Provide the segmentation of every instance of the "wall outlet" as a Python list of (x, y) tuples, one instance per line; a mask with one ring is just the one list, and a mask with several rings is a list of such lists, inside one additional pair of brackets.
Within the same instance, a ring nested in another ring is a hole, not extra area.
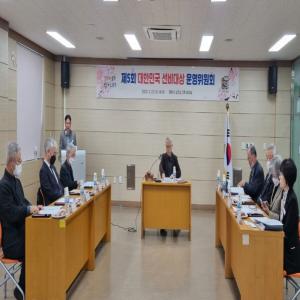
[(122, 176), (119, 176), (118, 179), (119, 184), (122, 184), (123, 183), (123, 179)]
[(115, 175), (113, 178), (113, 183), (116, 184), (117, 182), (117, 177)]

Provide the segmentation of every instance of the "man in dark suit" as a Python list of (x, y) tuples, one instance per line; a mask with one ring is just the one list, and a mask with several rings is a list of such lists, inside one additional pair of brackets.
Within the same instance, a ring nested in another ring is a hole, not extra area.
[(249, 195), (253, 200), (257, 201), (258, 198), (263, 188), (264, 182), (264, 173), (263, 169), (261, 165), (258, 161), (257, 158), (257, 154), (255, 146), (250, 146), (248, 150), (247, 151), (248, 160), (251, 170), (249, 180), (249, 182), (246, 182), (242, 181), (238, 184), (239, 186), (244, 188), (244, 190), (245, 194)]
[(66, 150), (66, 159), (64, 163), (62, 165), (60, 171), (60, 179), (63, 186), (64, 187), (68, 187), (69, 191), (70, 191), (77, 188), (78, 184), (74, 179), (72, 166), (72, 162), (74, 161), (76, 154), (76, 148), (77, 147), (72, 144), (68, 144)]
[[(18, 178), (21, 176), (22, 166), (21, 150), (17, 143), (9, 143), (7, 151), (7, 160), (3, 178), (0, 181), (0, 218), (3, 234), (2, 243), (2, 247), (5, 257), (22, 261), (21, 273), (19, 280), (19, 284), (25, 295), (25, 218), (32, 213), (38, 212), (39, 207), (31, 205), (31, 203), (25, 198), (21, 182)], [(23, 299), (20, 291), (16, 288), (14, 292), (16, 299)]]
[[(165, 141), (166, 153), (162, 154), (161, 160), (159, 168), (160, 172), (162, 178), (167, 177), (171, 177), (173, 173), (173, 169), (175, 166), (176, 172), (176, 178), (180, 178), (181, 176), (181, 170), (178, 161), (177, 157), (173, 152), (173, 145), (172, 141), (168, 136)], [(161, 236), (165, 237), (167, 235), (167, 231), (164, 229), (160, 229), (160, 232)], [(173, 230), (173, 236), (176, 237), (178, 236), (180, 231), (178, 230)]]
[(271, 170), (273, 166), (274, 162), (275, 151), (276, 151), (275, 145), (271, 144), (269, 145), (268, 145), (265, 152), (266, 158), (266, 174), (262, 191), (259, 196), (257, 201), (261, 206), (262, 202), (269, 202), (272, 196), (274, 186), (272, 178)]
[(44, 147), (45, 152), (44, 161), (40, 170), (39, 176), (40, 178), (40, 185), (44, 200), (44, 205), (48, 205), (63, 196), (63, 187), (62, 185), (54, 164), (55, 164), (57, 152), (57, 145), (56, 141), (52, 138), (48, 138), (45, 142)]

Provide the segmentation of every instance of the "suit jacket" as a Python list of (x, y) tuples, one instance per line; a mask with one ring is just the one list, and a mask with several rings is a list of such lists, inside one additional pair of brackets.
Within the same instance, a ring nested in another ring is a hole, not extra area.
[(51, 167), (55, 173), (58, 180), (58, 183), (56, 180), (53, 174), (48, 166), (44, 161), (43, 163), (39, 173), (41, 190), (42, 190), (45, 202), (45, 205), (48, 205), (63, 196), (63, 187), (61, 184), (60, 179), (57, 173), (56, 169), (54, 165), (52, 166)]
[(270, 209), (269, 216), (270, 218), (279, 220), (280, 217), (281, 201), (283, 193), (283, 192), (279, 185), (275, 187), (273, 187), (273, 190), (271, 198), (267, 200), (270, 204), (270, 206), (269, 211)]
[(244, 188), (244, 192), (252, 198), (253, 200), (257, 201), (258, 198), (263, 188), (264, 180), (264, 172), (262, 167), (258, 161), (257, 161), (253, 167), (252, 167), (250, 175), (249, 182), (245, 183)]
[(60, 179), (63, 186), (64, 187), (68, 187), (70, 191), (77, 188), (78, 184), (76, 180), (75, 182), (74, 179), (72, 167), (70, 163), (66, 160), (61, 167), (60, 172)]
[(29, 201), (25, 199), (23, 190), (22, 185), (19, 179), (9, 173), (5, 170), (3, 178), (0, 181), (0, 219), (2, 227), (3, 232), (2, 243), (3, 251), (6, 257), (11, 258), (20, 258), (24, 257), (25, 237), (25, 218), (29, 215), (30, 211), (29, 209), (30, 203)]
[(272, 176), (269, 172), (266, 176), (261, 194), (260, 193), (259, 199), (262, 201), (268, 201), (270, 204), (270, 200), (273, 192), (274, 186), (273, 179), (272, 181)]
[(285, 206), (285, 214), (282, 219), (284, 234), (285, 234), (284, 239), (284, 267), (287, 273), (289, 274), (293, 273), (300, 272), (300, 249), (298, 228), (299, 218), (299, 211), (297, 199), (296, 195), (292, 189), (290, 189), (287, 195)]
[(181, 176), (181, 170), (179, 165), (178, 160), (176, 155), (172, 153), (170, 157), (167, 153), (163, 153), (161, 158), (160, 167), (159, 165), (160, 174), (164, 173), (166, 177), (170, 177), (172, 175), (174, 165), (176, 168), (176, 178), (180, 178)]

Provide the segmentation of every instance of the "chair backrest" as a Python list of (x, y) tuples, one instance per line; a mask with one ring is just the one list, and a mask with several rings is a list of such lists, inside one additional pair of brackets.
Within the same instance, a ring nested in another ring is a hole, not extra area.
[(37, 203), (38, 205), (42, 205), (45, 206), (45, 200), (41, 187), (38, 189), (37, 196)]

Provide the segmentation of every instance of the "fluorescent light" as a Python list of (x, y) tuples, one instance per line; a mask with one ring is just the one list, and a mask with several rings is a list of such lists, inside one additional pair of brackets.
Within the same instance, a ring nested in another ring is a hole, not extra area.
[(103, 0), (103, 2), (118, 2), (120, 0)]
[(202, 37), (200, 46), (199, 51), (202, 52), (208, 52), (210, 49), (212, 42), (214, 38), (214, 36), (208, 35), (203, 35)]
[(140, 45), (135, 35), (133, 34), (124, 34), (124, 36), (132, 50), (136, 51), (140, 51), (142, 50)]
[(269, 50), (269, 52), (277, 52), (279, 51), (286, 45), (296, 37), (296, 34), (290, 34), (282, 36)]
[(211, 0), (211, 2), (226, 2), (228, 0)]
[(60, 34), (58, 32), (52, 31), (47, 31), (46, 33), (56, 40), (64, 46), (68, 48), (75, 48), (75, 46), (70, 42), (66, 39)]

